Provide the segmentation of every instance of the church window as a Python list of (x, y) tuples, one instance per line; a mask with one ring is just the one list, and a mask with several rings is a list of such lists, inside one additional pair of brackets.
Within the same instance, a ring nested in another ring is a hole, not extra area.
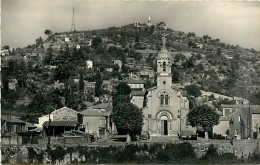
[(166, 81), (163, 81), (163, 84), (166, 84)]
[(161, 95), (160, 98), (160, 105), (164, 105), (164, 95)]
[(163, 72), (167, 71), (166, 70), (166, 62), (163, 62)]
[(165, 95), (165, 105), (168, 105), (169, 103), (169, 99), (168, 95)]

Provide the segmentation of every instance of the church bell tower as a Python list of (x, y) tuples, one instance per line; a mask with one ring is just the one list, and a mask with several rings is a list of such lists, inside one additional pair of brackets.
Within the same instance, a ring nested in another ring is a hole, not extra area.
[(171, 60), (169, 51), (166, 48), (166, 35), (163, 35), (162, 38), (163, 45), (161, 51), (159, 51), (157, 59), (157, 86), (171, 86), (172, 84), (172, 77), (171, 70), (172, 62)]

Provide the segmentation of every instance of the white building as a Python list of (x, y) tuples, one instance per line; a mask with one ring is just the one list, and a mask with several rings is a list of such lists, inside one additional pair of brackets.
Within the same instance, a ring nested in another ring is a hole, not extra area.
[(69, 37), (65, 37), (65, 42), (69, 42), (70, 40), (70, 38)]
[(87, 60), (86, 62), (86, 66), (88, 69), (92, 69), (93, 67), (93, 61), (91, 60)]
[[(38, 127), (43, 127), (43, 123), (46, 121), (49, 121), (49, 115), (45, 115), (43, 116), (42, 116), (38, 118), (39, 124), (34, 124)], [(53, 121), (53, 114), (50, 114), (50, 120)]]

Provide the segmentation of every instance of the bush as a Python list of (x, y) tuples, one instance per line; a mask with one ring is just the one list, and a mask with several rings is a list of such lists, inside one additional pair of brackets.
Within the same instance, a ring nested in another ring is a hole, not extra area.
[(31, 147), (28, 148), (29, 162), (34, 162), (35, 159), (38, 163), (41, 163), (43, 160), (43, 153), (41, 150), (40, 153), (38, 153)]
[(59, 160), (60, 161), (64, 159), (64, 157), (66, 154), (67, 153), (65, 149), (61, 146), (57, 146), (53, 151), (51, 148), (47, 148), (46, 151), (51, 158), (52, 162), (53, 161)]
[(211, 159), (217, 158), (219, 155), (217, 151), (217, 147), (216, 147), (212, 144), (211, 144), (208, 149), (205, 155), (202, 156), (202, 159), (206, 160)]
[(251, 160), (255, 163), (260, 163), (260, 154), (255, 154), (255, 152), (252, 156)]

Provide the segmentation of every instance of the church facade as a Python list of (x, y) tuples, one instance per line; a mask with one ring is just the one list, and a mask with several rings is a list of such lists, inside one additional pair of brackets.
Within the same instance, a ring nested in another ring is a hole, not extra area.
[(143, 110), (144, 118), (143, 133), (148, 133), (152, 136), (176, 136), (186, 134), (195, 134), (195, 129), (188, 125), (187, 118), (187, 114), (189, 111), (189, 102), (187, 98), (183, 96), (183, 92), (177, 88), (173, 86), (172, 81), (171, 67), (172, 63), (171, 59), (170, 54), (166, 48), (166, 39), (164, 35), (163, 40), (163, 46), (161, 51), (159, 51), (157, 58), (157, 86), (147, 89), (148, 93), (146, 96), (147, 103)]

